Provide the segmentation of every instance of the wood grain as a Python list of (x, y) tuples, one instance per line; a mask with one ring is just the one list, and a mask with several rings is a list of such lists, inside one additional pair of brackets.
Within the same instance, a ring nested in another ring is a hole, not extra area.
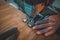
[(60, 40), (60, 37), (59, 36), (55, 34), (48, 37), (46, 37), (42, 35), (36, 35), (32, 29), (27, 26), (27, 23), (25, 23), (24, 24), (23, 19), (27, 16), (19, 10), (18, 10), (7, 4), (4, 0), (0, 0), (0, 32), (5, 30), (11, 27), (12, 26), (17, 26), (19, 33), (18, 39), (16, 40)]

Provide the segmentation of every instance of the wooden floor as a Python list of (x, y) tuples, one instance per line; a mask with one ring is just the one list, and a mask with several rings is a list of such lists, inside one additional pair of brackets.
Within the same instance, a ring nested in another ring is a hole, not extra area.
[(16, 40), (60, 40), (60, 37), (58, 35), (54, 34), (48, 37), (46, 37), (42, 35), (36, 35), (32, 29), (28, 27), (26, 23), (23, 22), (23, 19), (27, 16), (20, 11), (7, 4), (4, 0), (0, 0), (0, 32), (9, 28), (13, 26), (17, 26), (19, 33), (18, 39)]

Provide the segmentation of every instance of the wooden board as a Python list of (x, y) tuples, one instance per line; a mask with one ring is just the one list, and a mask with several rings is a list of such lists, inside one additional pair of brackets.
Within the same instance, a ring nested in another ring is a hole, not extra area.
[(60, 37), (58, 35), (54, 34), (48, 37), (46, 37), (42, 35), (36, 35), (32, 29), (28, 27), (26, 23), (23, 22), (23, 19), (27, 16), (25, 14), (18, 10), (7, 4), (4, 0), (0, 0), (0, 32), (9, 28), (13, 26), (17, 26), (19, 33), (18, 39), (16, 40), (60, 40)]

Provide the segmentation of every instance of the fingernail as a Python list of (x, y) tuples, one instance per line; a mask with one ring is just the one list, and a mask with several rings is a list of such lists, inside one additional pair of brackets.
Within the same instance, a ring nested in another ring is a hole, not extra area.
[(39, 31), (35, 32), (38, 34), (41, 34), (41, 32)]
[(49, 29), (52, 29), (54, 27), (49, 27)]
[(33, 27), (34, 30), (36, 27)]
[(48, 36), (48, 34), (45, 34), (45, 36)]

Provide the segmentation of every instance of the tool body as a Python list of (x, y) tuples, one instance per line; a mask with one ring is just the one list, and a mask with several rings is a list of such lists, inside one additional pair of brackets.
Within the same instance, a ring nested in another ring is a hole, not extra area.
[(20, 0), (20, 3), (22, 1), (23, 5), (23, 8), (20, 9), (21, 11), (23, 9), (23, 12), (27, 15), (25, 19), (24, 18), (24, 22), (27, 22), (28, 26), (31, 27), (33, 26), (36, 21), (44, 19), (45, 16), (50, 15), (49, 12), (50, 11), (48, 7), (48, 5), (49, 7), (52, 2), (51, 0), (26, 0)]

